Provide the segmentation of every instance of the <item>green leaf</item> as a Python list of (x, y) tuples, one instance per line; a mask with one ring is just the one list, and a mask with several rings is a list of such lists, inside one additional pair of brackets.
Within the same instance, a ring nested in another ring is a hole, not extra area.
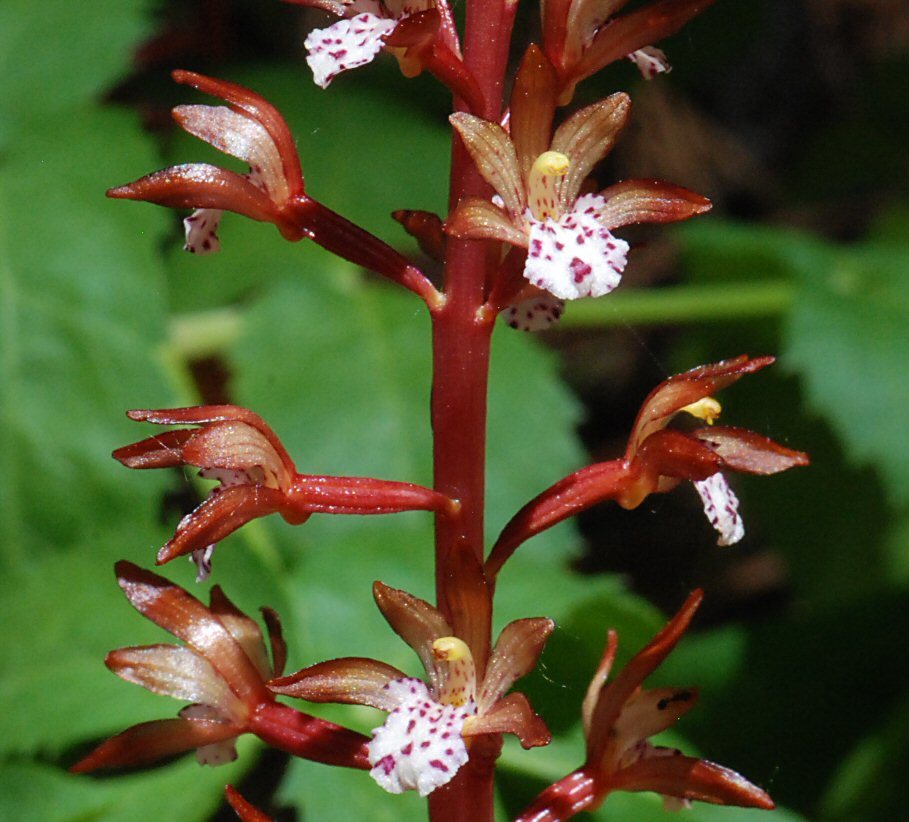
[[(393, 795), (383, 791), (366, 772), (327, 767), (314, 763), (301, 760), (292, 760), (276, 797), (277, 802), (290, 804), (295, 807), (305, 809), (305, 818), (315, 820), (330, 820), (342, 817), (367, 822), (395, 822), (426, 817), (425, 801), (412, 791), (401, 795)], [(343, 811), (339, 809), (339, 800), (343, 803)]]
[[(0, 167), (0, 341), (3, 353), (0, 363), (0, 472), (9, 486), (0, 503), (1, 550), (13, 566), (27, 561), (26, 552), (56, 551), (90, 544), (113, 522), (154, 522), (148, 482), (131, 475), (111, 460), (108, 454), (136, 433), (123, 414), (126, 408), (165, 404), (169, 396), (155, 349), (164, 334), (163, 282), (154, 255), (154, 239), (162, 223), (157, 216), (138, 228), (117, 204), (104, 199), (97, 177), (98, 169), (120, 170), (138, 163), (154, 162), (146, 142), (136, 134), (132, 118), (113, 112), (87, 111), (71, 115), (64, 123), (50, 122), (7, 152)], [(81, 146), (75, 162), (71, 145)], [(162, 487), (160, 477), (150, 487)]]
[[(26, 127), (30, 136), (42, 123), (49, 125), (43, 118), (54, 114), (54, 123), (47, 133), (55, 136), (61, 145), (80, 147), (79, 141), (66, 142), (66, 134), (58, 132), (69, 113), (93, 99), (112, 86), (128, 69), (138, 40), (150, 32), (150, 13), (157, 4), (154, 0), (94, 0), (90, 3), (74, 3), (67, 0), (47, 0), (39, 4), (26, 0), (5, 0), (0, 9), (0, 138), (0, 145)], [(77, 148), (69, 154), (74, 163), (84, 162)]]
[(909, 766), (909, 700), (904, 696), (879, 729), (870, 733), (842, 763), (831, 780), (829, 789), (822, 802), (822, 817), (827, 820), (881, 819), (899, 819), (905, 808), (905, 775)]
[(216, 768), (201, 768), (192, 756), (150, 772), (96, 778), (67, 775), (52, 767), (39, 763), (10, 762), (0, 765), (0, 819), (39, 820), (46, 822), (84, 822), (89, 819), (107, 822), (159, 822), (163, 819), (176, 820), (203, 820), (210, 817), (220, 802), (225, 784), (238, 782), (250, 762), (253, 745), (241, 741), (238, 762)]
[(905, 504), (909, 499), (909, 476), (905, 469), (909, 456), (909, 447), (901, 415), (893, 411), (909, 405), (909, 386), (905, 378), (905, 363), (909, 353), (909, 285), (905, 245), (868, 244), (831, 251), (814, 266), (798, 269), (798, 291), (786, 331), (786, 362), (800, 370), (810, 404), (827, 418), (857, 463), (871, 463), (881, 471), (887, 493), (892, 501)]

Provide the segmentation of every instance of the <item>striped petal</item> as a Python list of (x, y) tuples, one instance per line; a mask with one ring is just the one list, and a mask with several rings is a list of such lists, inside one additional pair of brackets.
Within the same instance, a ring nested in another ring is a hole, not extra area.
[(450, 116), (449, 120), (460, 136), (479, 172), (501, 197), (506, 208), (512, 216), (517, 216), (523, 213), (525, 205), (524, 189), (516, 152), (510, 137), (500, 125), (466, 113), (460, 112)]

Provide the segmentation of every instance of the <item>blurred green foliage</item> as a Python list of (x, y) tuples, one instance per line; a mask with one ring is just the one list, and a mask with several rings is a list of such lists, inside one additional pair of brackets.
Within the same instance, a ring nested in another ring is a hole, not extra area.
[[(179, 218), (149, 206), (106, 201), (102, 190), (171, 162), (214, 159), (211, 150), (183, 135), (152, 139), (132, 110), (102, 100), (128, 74), (130, 53), (159, 25), (156, 4), (143, 0), (83, 4), (11, 2), (0, 5), (0, 549), (0, 818), (58, 820), (205, 820), (218, 813), (224, 783), (237, 781), (283, 818), (417, 819), (421, 802), (384, 796), (364, 774), (265, 758), (256, 742), (243, 740), (236, 764), (201, 770), (189, 756), (142, 773), (73, 777), (64, 769), (101, 738), (138, 721), (174, 715), (179, 706), (115, 679), (101, 664), (109, 648), (162, 641), (162, 633), (134, 613), (115, 586), (110, 566), (121, 557), (148, 565), (180, 515), (170, 503), (199, 493), (186, 475), (129, 473), (107, 457), (112, 449), (148, 433), (121, 416), (124, 409), (199, 402), (190, 361), (214, 354), (229, 373), (229, 399), (257, 410), (274, 426), (303, 470), (429, 481), (429, 325), (419, 304), (306, 243), (285, 244), (271, 227), (225, 216), (221, 255), (197, 259), (181, 253)], [(740, 770), (791, 810), (773, 812), (776, 819), (881, 820), (899, 818), (909, 744), (906, 682), (909, 666), (900, 638), (909, 625), (909, 441), (904, 420), (909, 394), (903, 366), (909, 355), (909, 202), (892, 196), (870, 206), (850, 235), (777, 219), (746, 220), (733, 209), (672, 233), (686, 272), (668, 284), (570, 308), (566, 325), (574, 335), (634, 327), (623, 344), (650, 357), (648, 326), (681, 328), (660, 351), (662, 373), (740, 353), (780, 353), (780, 367), (740, 384), (724, 398), (729, 424), (747, 425), (812, 453), (813, 469), (739, 486), (750, 534), (745, 550), (781, 563), (787, 597), (755, 618), (703, 618), (654, 680), (702, 686), (701, 704), (666, 741)], [(416, 673), (414, 656), (386, 629), (368, 592), (374, 578), (428, 598), (432, 595), (431, 522), (421, 513), (381, 519), (316, 518), (299, 529), (271, 519), (250, 524), (219, 549), (214, 577), (247, 612), (269, 603), (283, 615), (293, 669), (330, 656), (369, 654)], [(448, 141), (442, 109), (420, 105), (430, 84), (421, 77), (415, 95), (389, 66), (371, 66), (362, 83), (343, 77), (326, 93), (313, 88), (304, 66), (275, 58), (218, 67), (221, 75), (252, 86), (279, 105), (297, 134), (309, 192), (389, 241), (417, 253), (387, 213), (396, 207), (444, 209)], [(516, 617), (547, 614), (560, 623), (537, 670), (522, 686), (557, 734), (552, 747), (525, 753), (509, 743), (502, 761), (501, 810), (513, 814), (541, 787), (580, 764), (578, 708), (608, 627), (619, 630), (623, 662), (660, 627), (665, 617), (616, 574), (583, 575), (570, 568), (582, 545), (570, 524), (528, 542), (506, 567), (497, 594), (497, 628)], [(574, 431), (584, 411), (559, 376), (559, 359), (535, 341), (502, 328), (495, 338), (490, 401), (489, 536), (529, 497), (584, 462)], [(880, 155), (888, 153), (894, 180), (906, 177), (907, 118), (891, 116), (895, 83), (877, 60), (851, 117), (815, 125), (778, 196), (799, 205), (824, 198), (833, 209), (885, 182)], [(743, 32), (731, 3), (699, 29), (700, 58), (675, 82), (697, 90), (711, 42), (732, 62)], [(595, 818), (636, 821), (665, 818), (657, 796), (610, 797)], [(687, 818), (744, 822), (758, 813), (696, 806)], [(365, 731), (377, 721), (368, 710), (336, 708), (325, 714)], [(876, 159), (868, 176), (841, 159), (856, 143)], [(664, 581), (675, 605), (697, 574)], [(191, 587), (191, 569), (181, 562), (167, 575)], [(622, 515), (642, 524), (651, 510)]]

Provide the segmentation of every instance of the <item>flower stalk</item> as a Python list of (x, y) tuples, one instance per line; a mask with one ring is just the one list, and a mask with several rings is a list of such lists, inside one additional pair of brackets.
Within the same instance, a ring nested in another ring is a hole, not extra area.
[[(286, 241), (307, 240), (416, 294), (428, 306), (432, 329), (433, 486), (429, 488), (404, 481), (301, 473), (269, 424), (249, 409), (228, 405), (130, 411), (132, 420), (175, 427), (114, 451), (113, 457), (132, 469), (192, 467), (217, 484), (158, 553), (158, 564), (188, 553), (206, 578), (216, 543), (255, 518), (278, 513), (290, 525), (303, 525), (313, 514), (374, 515), (423, 510), (435, 516), (435, 605), (377, 581), (372, 594), (392, 630), (418, 654), (425, 680), (365, 655), (330, 659), (282, 675), (287, 654), (276, 613), (263, 609), (271, 645), (270, 656), (257, 623), (237, 610), (216, 585), (208, 607), (169, 581), (124, 562), (118, 565), (118, 581), (134, 607), (185, 644), (119, 649), (106, 662), (120, 678), (190, 703), (173, 719), (140, 724), (106, 741), (73, 770), (147, 763), (177, 752), (196, 750), (200, 762), (214, 766), (235, 757), (234, 739), (249, 732), (281, 751), (330, 765), (364, 770), (390, 794), (413, 789), (428, 798), (430, 820), (492, 822), (495, 767), (507, 732), (527, 748), (550, 743), (549, 729), (514, 683), (534, 669), (555, 623), (545, 615), (516, 619), (492, 643), (493, 595), (501, 567), (524, 541), (595, 504), (609, 500), (629, 509), (690, 480), (723, 546), (741, 540), (744, 529), (726, 471), (768, 475), (807, 463), (807, 456), (743, 429), (712, 425), (722, 409), (712, 394), (773, 361), (745, 356), (693, 369), (662, 382), (644, 401), (622, 457), (579, 469), (546, 489), (512, 516), (487, 557), (484, 521), (488, 382), (492, 333), (499, 313), (511, 327), (537, 331), (560, 319), (565, 300), (604, 296), (618, 286), (632, 247), (611, 232), (636, 223), (682, 221), (710, 210), (707, 198), (660, 180), (626, 180), (596, 192), (595, 168), (609, 153), (630, 114), (630, 97), (621, 92), (562, 117), (577, 83), (615, 59), (628, 57), (650, 78), (669, 70), (667, 58), (653, 44), (710, 4), (710, 0), (662, 0), (618, 18), (624, 0), (549, 0), (542, 6), (542, 43), (527, 48), (505, 106), (506, 71), (517, 0), (467, 0), (463, 50), (447, 0), (288, 0), (340, 18), (306, 38), (307, 61), (322, 89), (343, 72), (366, 65), (383, 52), (394, 56), (406, 78), (428, 70), (453, 93), (451, 168), (447, 217), (403, 209), (392, 214), (444, 268), (440, 288), (401, 253), (307, 194), (294, 140), (281, 114), (259, 94), (234, 84), (179, 70), (173, 78), (222, 100), (227, 106), (183, 105), (173, 111), (181, 128), (249, 165), (245, 175), (205, 164), (177, 165), (108, 191), (109, 196), (195, 210), (184, 220), (187, 252), (215, 253), (223, 211), (274, 224)], [(618, 639), (613, 631), (582, 707), (587, 751), (582, 767), (543, 791), (521, 819), (560, 820), (595, 806), (614, 790), (654, 790), (673, 798), (772, 808), (770, 797), (730, 770), (648, 743), (696, 703), (695, 688), (644, 690), (643, 680), (679, 641), (701, 600), (696, 591), (664, 630), (607, 685)], [(388, 714), (370, 738), (275, 701), (277, 697), (369, 706)], [(259, 821), (265, 816), (230, 787), (227, 796), (240, 818)], [(678, 427), (676, 417), (706, 423)]]

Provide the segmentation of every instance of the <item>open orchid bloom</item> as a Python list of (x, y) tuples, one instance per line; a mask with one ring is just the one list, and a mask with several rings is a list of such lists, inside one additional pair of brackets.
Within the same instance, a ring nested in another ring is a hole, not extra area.
[[(610, 152), (628, 116), (631, 101), (621, 92), (575, 113), (552, 133), (557, 79), (549, 62), (536, 46), (530, 46), (517, 76), (510, 105), (510, 133), (498, 124), (461, 112), (450, 117), (480, 173), (496, 192), (494, 199), (467, 198), (460, 202), (446, 223), (447, 234), (461, 238), (500, 240), (527, 252), (523, 261), (507, 255), (496, 299), (507, 306), (505, 318), (510, 325), (527, 330), (543, 329), (560, 316), (564, 300), (606, 295), (620, 283), (630, 245), (612, 234), (612, 230), (635, 223), (679, 221), (710, 209), (709, 200), (682, 188), (655, 181), (635, 180), (623, 182), (596, 194), (580, 192), (592, 169)], [(517, 263), (520, 277), (516, 287), (509, 268)]]
[(173, 110), (174, 119), (184, 130), (249, 165), (249, 173), (241, 174), (206, 164), (187, 164), (161, 170), (134, 182), (108, 191), (110, 197), (148, 201), (172, 207), (187, 207), (197, 209), (184, 222), (186, 237), (185, 249), (193, 253), (206, 254), (219, 250), (218, 228), (223, 210), (229, 210), (257, 220), (274, 223), (287, 239), (298, 240), (307, 234), (291, 208), (292, 202), (305, 200), (303, 177), (293, 138), (280, 113), (259, 95), (238, 85), (186, 71), (174, 71), (173, 78), (179, 83), (188, 85), (224, 100), (228, 106), (180, 105)]
[(447, 0), (287, 0), (300, 5), (319, 8), (342, 19), (326, 28), (313, 30), (304, 41), (309, 66), (316, 84), (325, 89), (340, 73), (369, 64), (383, 49), (395, 55), (404, 76), (413, 77), (427, 69), (473, 107), (480, 105), (481, 96), (476, 82), (463, 65), (456, 27)]
[(302, 524), (314, 513), (349, 514), (382, 514), (413, 510), (428, 510), (451, 513), (457, 509), (456, 503), (435, 491), (414, 484), (357, 477), (336, 477), (299, 474), (280, 440), (260, 417), (248, 409), (227, 405), (155, 410), (135, 410), (127, 413), (131, 419), (169, 425), (191, 425), (199, 427), (171, 430), (113, 451), (114, 458), (130, 468), (145, 469), (188, 465), (200, 468), (200, 476), (219, 481), (206, 500), (180, 522), (173, 538), (160, 549), (157, 559), (158, 565), (190, 552), (203, 580), (209, 573), (213, 546), (251, 519), (277, 512), (290, 524)]
[(582, 714), (586, 743), (586, 760), (581, 768), (544, 790), (519, 818), (520, 822), (567, 820), (581, 811), (596, 808), (612, 791), (656, 791), (673, 803), (695, 800), (717, 804), (772, 809), (774, 804), (768, 795), (735, 772), (705, 760), (685, 756), (678, 750), (652, 745), (649, 738), (669, 728), (697, 702), (697, 691), (692, 688), (673, 688), (643, 689), (643, 682), (662, 662), (682, 637), (702, 599), (702, 592), (694, 591), (680, 610), (644, 649), (635, 655), (612, 682), (606, 683), (618, 648), (615, 631), (609, 631), (606, 649), (583, 702)]
[(567, 104), (572, 99), (577, 83), (617, 60), (627, 58), (634, 62), (645, 78), (650, 79), (659, 73), (670, 71), (666, 54), (652, 45), (675, 33), (687, 22), (710, 6), (715, 0), (659, 0), (622, 16), (616, 16), (629, 0), (543, 0), (542, 7), (544, 50), (558, 73), (560, 104)]
[[(217, 586), (212, 589), (209, 607), (165, 579), (122, 560), (116, 566), (117, 579), (128, 600), (141, 614), (183, 641), (185, 645), (156, 645), (118, 649), (107, 655), (106, 664), (118, 676), (153, 692), (191, 703), (180, 711), (178, 718), (141, 723), (109, 739), (70, 769), (75, 772), (88, 772), (99, 768), (137, 766), (194, 749), (199, 763), (214, 766), (236, 759), (235, 738), (244, 732), (258, 733), (272, 721), (275, 710), (284, 715), (288, 709), (276, 703), (265, 682), (283, 670), (286, 652), (277, 615), (269, 609), (263, 609), (271, 646), (271, 662), (258, 624), (237, 609)], [(296, 726), (291, 749), (302, 757), (354, 767), (363, 767), (362, 737), (349, 730), (294, 711)]]
[[(650, 393), (639, 412), (623, 458), (588, 466), (559, 481), (522, 508), (503, 530), (487, 562), (487, 573), (494, 576), (518, 545), (530, 537), (595, 504), (610, 499), (629, 509), (637, 507), (649, 494), (669, 491), (683, 480), (692, 480), (703, 502), (705, 513), (719, 535), (718, 544), (724, 546), (737, 542), (745, 534), (736, 499), (723, 474), (727, 470), (765, 476), (810, 463), (807, 454), (794, 451), (746, 429), (711, 425), (722, 409), (711, 394), (772, 363), (773, 357), (750, 358), (744, 355), (733, 359), (699, 367), (667, 379)], [(707, 422), (708, 426), (688, 431), (667, 428), (680, 413)]]
[(521, 693), (506, 694), (515, 681), (532, 670), (554, 623), (544, 617), (513, 621), (501, 633), (483, 676), (479, 677), (468, 644), (453, 636), (451, 627), (439, 611), (425, 601), (377, 582), (374, 587), (375, 601), (392, 628), (418, 655), (427, 673), (427, 682), (408, 676), (388, 664), (365, 658), (344, 658), (321, 663), (269, 683), (272, 691), (312, 701), (367, 705), (388, 712), (386, 723), (374, 730), (369, 747), (370, 773), (380, 786), (393, 794), (416, 789), (422, 797), (450, 781), (469, 758), (471, 738), (481, 735), (515, 733), (525, 748), (548, 744), (549, 732)]

